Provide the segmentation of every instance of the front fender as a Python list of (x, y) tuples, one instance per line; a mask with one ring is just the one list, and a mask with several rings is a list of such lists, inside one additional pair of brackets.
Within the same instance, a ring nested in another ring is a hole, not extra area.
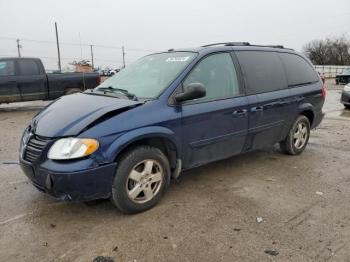
[(180, 147), (181, 143), (180, 143), (179, 139), (176, 139), (175, 133), (171, 130), (167, 128), (159, 126), (148, 126), (150, 127), (145, 127), (133, 130), (126, 133), (120, 136), (115, 140), (112, 143), (109, 147), (106, 153), (106, 158), (109, 162), (113, 162), (121, 151), (134, 142), (146, 138), (153, 138), (158, 137), (165, 138), (171, 141), (176, 148), (176, 152), (180, 153)]

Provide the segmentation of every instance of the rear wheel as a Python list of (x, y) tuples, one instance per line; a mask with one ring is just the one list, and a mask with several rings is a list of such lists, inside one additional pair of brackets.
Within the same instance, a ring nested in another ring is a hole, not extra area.
[(350, 105), (344, 105), (344, 106), (346, 109), (350, 109)]
[(135, 213), (147, 210), (155, 206), (160, 200), (168, 187), (170, 180), (170, 169), (168, 160), (162, 151), (157, 148), (146, 146), (140, 146), (126, 152), (118, 162), (118, 166), (112, 187), (112, 195), (111, 200), (122, 212), (129, 213)]
[(284, 153), (291, 155), (297, 155), (303, 152), (305, 148), (307, 145), (310, 135), (310, 123), (307, 117), (302, 115), (296, 119), (285, 140), (281, 142), (280, 143), (281, 148)]

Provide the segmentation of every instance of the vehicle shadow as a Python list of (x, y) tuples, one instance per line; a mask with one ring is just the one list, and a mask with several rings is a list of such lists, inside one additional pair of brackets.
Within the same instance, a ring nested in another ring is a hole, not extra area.
[[(263, 164), (263, 160), (275, 161), (284, 156), (280, 151), (279, 147), (276, 146), (272, 148), (268, 148), (235, 156), (222, 160), (214, 162), (182, 172), (180, 176), (177, 180), (172, 179), (169, 188), (162, 201), (163, 208), (170, 203), (176, 203), (177, 199), (173, 199), (181, 195), (182, 191), (190, 192), (195, 187), (204, 189), (208, 187), (209, 188), (212, 183), (221, 182), (225, 183), (229, 178), (229, 182), (235, 190), (239, 190), (239, 187), (233, 186), (244, 176), (249, 176), (249, 171), (255, 174), (259, 168), (259, 162)], [(118, 214), (119, 217), (125, 215), (119, 211), (108, 199), (103, 199), (90, 203), (68, 203), (62, 202), (62, 209), (66, 208), (71, 209), (69, 207), (83, 209), (87, 212), (91, 211), (103, 215)], [(200, 181), (200, 185), (196, 183)], [(182, 199), (178, 199), (181, 203)]]
[(343, 109), (343, 110), (340, 114), (341, 117), (350, 117), (350, 109)]
[(267, 162), (278, 161), (285, 157), (276, 149), (268, 149), (264, 151), (257, 151), (232, 157), (228, 159), (211, 163), (204, 166), (189, 170), (180, 175), (179, 181), (173, 181), (164, 197), (157, 206), (145, 212), (132, 215), (127, 215), (121, 212), (108, 200), (97, 201), (96, 205), (87, 205), (83, 203), (57, 201), (47, 195), (37, 192), (31, 185), (25, 186), (25, 190), (29, 190), (25, 195), (30, 197), (24, 200), (25, 210), (27, 214), (26, 218), (17, 223), (17, 226), (44, 239), (50, 236), (48, 242), (53, 246), (66, 246), (62, 241), (68, 237), (75, 239), (74, 243), (78, 245), (81, 238), (86, 239), (83, 243), (88, 244), (88, 239), (92, 237), (103, 238), (108, 236), (113, 232), (118, 235), (131, 231), (136, 232), (136, 236), (147, 232), (145, 224), (156, 230), (152, 233), (157, 235), (159, 230), (163, 233), (168, 224), (172, 224), (174, 232), (182, 229), (176, 222), (183, 217), (189, 217), (192, 211), (196, 209), (197, 219), (201, 219), (197, 215), (210, 213), (213, 217), (216, 213), (223, 214), (228, 210), (239, 210), (242, 205), (248, 206), (252, 209), (256, 209), (256, 203), (249, 198), (249, 191), (245, 191), (245, 186), (240, 181), (248, 176), (261, 176), (262, 180), (267, 171), (263, 169)]
[(24, 102), (18, 103), (4, 104), (0, 104), (0, 113), (3, 112), (15, 112), (32, 111), (36, 111), (40, 110), (46, 106), (51, 102), (49, 101), (36, 101), (32, 102)]

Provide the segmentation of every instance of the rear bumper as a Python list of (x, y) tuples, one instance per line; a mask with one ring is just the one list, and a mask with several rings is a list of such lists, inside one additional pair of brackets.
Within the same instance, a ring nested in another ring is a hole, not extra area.
[(39, 167), (35, 168), (22, 160), (20, 160), (20, 165), (26, 176), (30, 179), (32, 183), (38, 190), (46, 193), (60, 200), (73, 201), (88, 201), (97, 199), (110, 197), (113, 179), (116, 168), (116, 163), (105, 165), (95, 168), (80, 171), (59, 173), (60, 172), (52, 172), (49, 170), (43, 169)]
[(341, 97), (341, 103), (343, 103), (345, 105), (350, 105), (350, 92), (347, 92), (343, 91)]
[(311, 129), (312, 129), (316, 128), (321, 122), (323, 119), (325, 115), (325, 113), (321, 112), (317, 114), (316, 113), (311, 127)]

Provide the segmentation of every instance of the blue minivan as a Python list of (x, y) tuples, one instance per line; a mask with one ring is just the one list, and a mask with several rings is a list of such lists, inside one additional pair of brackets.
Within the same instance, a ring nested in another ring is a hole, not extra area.
[(291, 155), (298, 155), (305, 149), (312, 129), (319, 125), (323, 117), (322, 108), (326, 96), (324, 84), (310, 62), (299, 53), (281, 46), (263, 46), (232, 42), (208, 45), (193, 49), (170, 50), (145, 56), (107, 80), (92, 90), (59, 98), (38, 113), (25, 130), (20, 145), (20, 166), (36, 188), (59, 199), (87, 202), (98, 199), (109, 198), (122, 212), (135, 213), (149, 209), (156, 205), (164, 194), (172, 178), (177, 178), (182, 171), (246, 152), (267, 147), (279, 143), (282, 151)]

